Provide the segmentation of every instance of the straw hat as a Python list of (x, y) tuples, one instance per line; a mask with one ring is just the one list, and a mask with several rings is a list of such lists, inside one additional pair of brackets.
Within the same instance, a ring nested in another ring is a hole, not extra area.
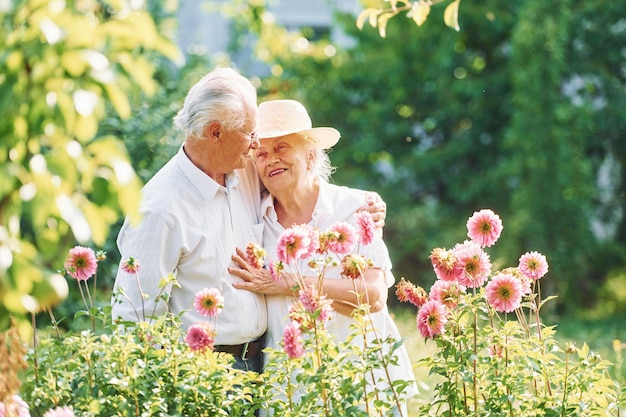
[(320, 127), (312, 128), (312, 122), (304, 106), (296, 100), (272, 100), (261, 103), (258, 108), (258, 121), (256, 130), (259, 140), (284, 136), (296, 133), (306, 138), (315, 142), (320, 148), (325, 149), (330, 148), (336, 144), (340, 137), (339, 131), (330, 127)]

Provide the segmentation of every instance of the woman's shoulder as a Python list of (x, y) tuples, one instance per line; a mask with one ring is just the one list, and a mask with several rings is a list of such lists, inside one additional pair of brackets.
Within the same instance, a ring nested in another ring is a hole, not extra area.
[(360, 203), (364, 203), (367, 195), (368, 191), (341, 185), (326, 183), (327, 191), (330, 194), (339, 201), (356, 201)]

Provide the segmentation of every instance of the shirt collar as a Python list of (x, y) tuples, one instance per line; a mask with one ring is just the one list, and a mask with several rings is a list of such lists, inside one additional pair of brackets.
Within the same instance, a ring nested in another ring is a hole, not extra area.
[[(195, 165), (193, 163), (189, 158), (184, 151), (183, 146), (180, 146), (177, 156), (177, 163), (184, 175), (202, 196), (207, 200), (212, 200), (222, 187), (222, 186)], [(236, 187), (239, 182), (239, 178), (236, 172), (228, 173), (225, 178), (226, 188), (229, 189)]]

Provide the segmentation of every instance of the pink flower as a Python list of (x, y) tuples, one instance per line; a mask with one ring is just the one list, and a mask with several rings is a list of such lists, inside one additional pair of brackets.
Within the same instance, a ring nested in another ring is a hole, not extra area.
[(476, 212), (469, 218), (467, 222), (468, 236), (482, 247), (490, 247), (497, 241), (500, 236), (503, 226), (500, 217), (491, 210), (487, 209), (484, 209)]
[(428, 300), (428, 295), (423, 288), (415, 286), (414, 284), (406, 280), (403, 276), (396, 286), (396, 295), (399, 301), (404, 302), (408, 301), (419, 308), (425, 304)]
[(277, 282), (280, 280), (280, 275), (284, 270), (284, 264), (280, 261), (276, 263), (272, 262), (269, 262), (268, 267), (268, 269), (274, 281)]
[(204, 288), (196, 293), (194, 299), (194, 309), (204, 316), (211, 317), (216, 316), (223, 308), (224, 299), (220, 292), (217, 288)]
[(369, 212), (365, 211), (360, 211), (355, 214), (356, 218), (356, 222), (359, 232), (359, 242), (364, 245), (368, 245), (372, 243), (374, 239), (375, 235), (375, 224), (373, 220), (372, 216)]
[(266, 254), (266, 250), (251, 242), (247, 244), (246, 248), (247, 262), (255, 269), (259, 269), (263, 268), (264, 264), (264, 259)]
[(340, 256), (349, 254), (352, 250), (357, 241), (357, 233), (354, 227), (347, 223), (343, 222), (337, 222), (329, 228), (327, 232), (330, 236), (328, 243), (328, 249)]
[(417, 327), (421, 334), (425, 338), (431, 338), (437, 335), (444, 333), (445, 329), (444, 327), (447, 322), (447, 311), (445, 306), (436, 300), (430, 300), (421, 307), (418, 313), (416, 321)]
[(449, 281), (456, 281), (463, 273), (463, 266), (458, 261), (453, 252), (442, 248), (434, 248), (429, 257), (436, 275), (440, 280)]
[(79, 281), (85, 281), (95, 274), (97, 267), (96, 255), (92, 249), (80, 246), (76, 246), (70, 250), (64, 264), (66, 270), (70, 276)]
[(488, 301), (494, 308), (497, 312), (511, 312), (520, 306), (523, 293), (523, 287), (521, 281), (510, 274), (506, 273), (499, 273), (492, 278), (485, 288), (485, 294)]
[(430, 299), (435, 300), (443, 304), (448, 308), (451, 309), (455, 308), (458, 304), (462, 293), (465, 292), (466, 288), (456, 282), (451, 281), (437, 280), (431, 287), (429, 295)]
[(354, 279), (361, 277), (365, 270), (373, 266), (372, 260), (366, 259), (363, 255), (357, 254), (351, 254), (345, 256), (342, 260), (342, 270), (341, 275), (347, 278)]
[(332, 301), (327, 299), (325, 294), (320, 296), (317, 289), (314, 285), (311, 285), (300, 290), (298, 299), (306, 312), (315, 317), (322, 322), (325, 322), (329, 318), (332, 311)]
[(44, 417), (75, 417), (75, 415), (73, 411), (70, 407), (66, 406), (62, 406), (64, 407), (57, 407), (53, 409), (48, 410), (43, 416)]
[(304, 355), (304, 349), (301, 338), (300, 325), (296, 322), (292, 321), (286, 327), (283, 334), (283, 341), (284, 349), (288, 356), (292, 359), (299, 358)]
[(530, 294), (532, 290), (531, 285), (532, 279), (527, 276), (520, 271), (518, 267), (510, 267), (502, 270), (501, 273), (508, 273), (521, 282), (522, 288), (522, 295), (525, 296)]
[(192, 351), (203, 351), (207, 349), (213, 350), (215, 333), (207, 323), (197, 323), (190, 326), (187, 331), (185, 338), (185, 341)]
[(458, 283), (469, 288), (477, 288), (483, 285), (491, 272), (491, 264), (489, 256), (478, 244), (473, 241), (466, 241), (462, 244), (457, 244), (453, 250), (455, 255), (458, 260), (459, 264), (462, 268), (463, 273), (458, 276)]
[(139, 271), (141, 267), (139, 260), (132, 257), (129, 257), (128, 259), (122, 262), (121, 266), (122, 270), (129, 274), (137, 274)]
[(11, 416), (20, 417), (30, 417), (29, 407), (19, 395), (15, 394), (9, 400), (8, 397), (6, 402), (0, 402), (0, 417), (7, 417)]
[(548, 271), (548, 264), (545, 256), (535, 251), (531, 252), (528, 252), (521, 256), (519, 260), (519, 269), (524, 275), (533, 280), (537, 280), (543, 277)]
[(279, 261), (289, 264), (312, 255), (311, 248), (315, 246), (311, 238), (312, 232), (309, 228), (303, 225), (298, 226), (294, 226), (286, 230), (279, 236), (277, 244), (277, 254)]

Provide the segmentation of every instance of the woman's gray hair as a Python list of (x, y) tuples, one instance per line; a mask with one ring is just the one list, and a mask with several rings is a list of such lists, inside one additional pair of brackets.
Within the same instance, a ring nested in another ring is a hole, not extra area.
[(331, 176), (337, 169), (331, 165), (330, 159), (326, 151), (313, 144), (310, 140), (304, 140), (307, 144), (306, 149), (314, 152), (315, 158), (311, 171), (312, 175), (328, 181), (330, 180)]
[(203, 129), (210, 121), (219, 121), (228, 130), (240, 129), (245, 123), (249, 107), (256, 108), (257, 97), (256, 90), (252, 83), (232, 68), (219, 68), (210, 72), (191, 87), (185, 99), (183, 107), (173, 119), (176, 126), (188, 135), (192, 135), (198, 138), (203, 138)]

